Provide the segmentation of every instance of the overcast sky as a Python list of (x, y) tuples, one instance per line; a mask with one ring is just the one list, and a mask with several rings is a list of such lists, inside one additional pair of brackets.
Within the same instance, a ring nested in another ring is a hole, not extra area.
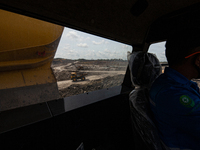
[(167, 61), (165, 55), (165, 42), (159, 42), (161, 43), (152, 44), (150, 47), (148, 52), (156, 54), (156, 55), (160, 61), (161, 62), (166, 62)]
[[(126, 60), (127, 58), (127, 53), (128, 51), (132, 52), (132, 47), (128, 45), (117, 42), (103, 38), (89, 34), (75, 30), (68, 28), (64, 28), (64, 29), (58, 48), (56, 53), (55, 58), (78, 59), (82, 58), (87, 59), (121, 59)], [(150, 47), (150, 52), (155, 53), (157, 53), (156, 54), (160, 61), (165, 61), (164, 50), (164, 43), (157, 43), (159, 44), (155, 44)]]

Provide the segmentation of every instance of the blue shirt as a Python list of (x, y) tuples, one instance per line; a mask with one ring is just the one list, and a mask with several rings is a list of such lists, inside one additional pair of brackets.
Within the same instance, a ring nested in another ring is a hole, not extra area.
[(165, 68), (165, 72), (158, 77), (153, 84), (150, 90), (150, 95), (151, 109), (154, 115), (155, 123), (158, 129), (159, 135), (161, 139), (168, 147), (172, 148), (191, 149), (195, 149), (200, 150), (200, 96), (199, 89), (196, 83), (187, 79), (187, 78), (175, 70), (169, 67)]

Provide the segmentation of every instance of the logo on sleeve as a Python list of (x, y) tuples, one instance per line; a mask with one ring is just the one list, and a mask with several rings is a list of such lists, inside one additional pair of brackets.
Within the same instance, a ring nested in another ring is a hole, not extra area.
[(182, 95), (179, 100), (180, 100), (181, 104), (187, 107), (191, 107), (190, 108), (195, 106), (195, 104), (193, 100), (188, 96), (186, 95)]

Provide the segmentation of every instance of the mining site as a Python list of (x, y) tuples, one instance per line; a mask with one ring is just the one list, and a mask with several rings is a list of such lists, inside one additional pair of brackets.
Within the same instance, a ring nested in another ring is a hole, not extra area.
[(55, 59), (54, 59), (51, 66), (57, 80), (57, 81), (60, 97), (61, 98), (70, 96), (93, 91), (112, 87), (117, 86), (122, 84), (128, 63), (127, 61), (118, 59), (108, 60), (86, 60), (84, 59), (74, 60), (57, 58)]

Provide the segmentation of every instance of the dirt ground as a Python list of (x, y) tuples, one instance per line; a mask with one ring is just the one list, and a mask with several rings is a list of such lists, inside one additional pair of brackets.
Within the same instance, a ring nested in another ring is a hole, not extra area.
[[(85, 59), (78, 60), (56, 59), (53, 60), (52, 66), (57, 82), (60, 95), (60, 97), (66, 97), (79, 94), (102, 89), (107, 88), (113, 87), (119, 85), (123, 82), (124, 76), (127, 66), (127, 61), (121, 60), (83, 60)], [(71, 81), (71, 73), (73, 72), (77, 72), (77, 74), (88, 74), (86, 75), (85, 76), (85, 80), (83, 81), (79, 79), (78, 78), (76, 82)]]

